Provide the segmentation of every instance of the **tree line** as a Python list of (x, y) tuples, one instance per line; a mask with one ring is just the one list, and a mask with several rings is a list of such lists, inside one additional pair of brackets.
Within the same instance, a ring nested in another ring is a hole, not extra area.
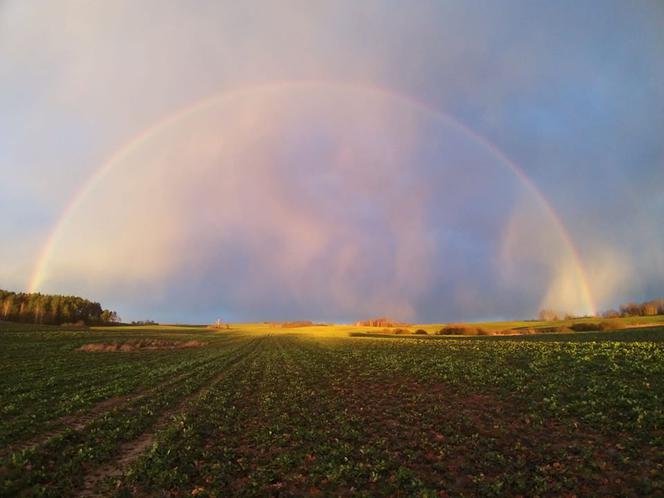
[(99, 303), (75, 296), (53, 295), (34, 293), (18, 293), (4, 290), (0, 290), (0, 320), (17, 322), (56, 325), (71, 323), (91, 325), (102, 325), (119, 323), (120, 319), (115, 311), (103, 309)]
[(603, 316), (610, 318), (624, 316), (647, 316), (664, 315), (664, 298), (657, 299), (646, 301), (640, 303), (632, 302), (620, 305), (618, 310), (612, 309), (604, 312)]
[[(636, 302), (631, 302), (620, 305), (618, 309), (612, 309), (602, 312), (601, 316), (605, 318), (613, 318), (639, 316), (649, 316), (664, 315), (664, 298), (659, 298), (638, 303)], [(538, 315), (539, 319), (545, 321), (556, 321), (566, 319), (570, 319), (577, 318), (569, 314), (565, 314), (549, 309), (542, 309)]]

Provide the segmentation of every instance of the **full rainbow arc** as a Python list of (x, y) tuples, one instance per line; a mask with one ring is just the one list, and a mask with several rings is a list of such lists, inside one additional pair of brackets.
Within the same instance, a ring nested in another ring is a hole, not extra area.
[(554, 225), (571, 256), (574, 264), (574, 275), (583, 300), (584, 312), (595, 315), (596, 309), (580, 254), (562, 220), (544, 194), (519, 166), (500, 149), (483, 136), (458, 121), (451, 116), (409, 96), (405, 96), (384, 88), (360, 84), (311, 80), (271, 82), (267, 84), (224, 92), (202, 99), (171, 114), (141, 132), (111, 155), (90, 177), (74, 195), (51, 230), (35, 264), (28, 286), (29, 292), (37, 292), (43, 283), (53, 250), (63, 229), (86, 197), (113, 167), (129, 156), (142, 145), (182, 119), (203, 110), (235, 99), (285, 91), (312, 88), (324, 90), (343, 90), (351, 92), (379, 95), (409, 106), (466, 134), (488, 151), (513, 173), (534, 196)]

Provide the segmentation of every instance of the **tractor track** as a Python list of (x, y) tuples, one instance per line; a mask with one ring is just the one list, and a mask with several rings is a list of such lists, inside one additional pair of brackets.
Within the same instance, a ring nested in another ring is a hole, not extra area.
[[(5, 448), (0, 450), (0, 459), (5, 458), (13, 454), (42, 446), (52, 439), (61, 435), (69, 430), (80, 431), (85, 429), (95, 420), (116, 408), (126, 406), (145, 398), (153, 393), (170, 385), (174, 385), (189, 376), (192, 372), (184, 372), (150, 387), (147, 387), (126, 395), (109, 398), (99, 402), (83, 412), (59, 417), (48, 424), (46, 431), (40, 433), (29, 439), (12, 444)], [(196, 368), (201, 368), (217, 359), (213, 358), (200, 363)]]
[(84, 497), (105, 496), (96, 490), (100, 483), (111, 478), (119, 477), (143, 454), (153, 445), (159, 432), (165, 429), (175, 416), (183, 412), (191, 401), (199, 397), (224, 379), (242, 364), (243, 360), (249, 357), (257, 348), (262, 339), (255, 339), (249, 345), (246, 351), (241, 353), (234, 359), (224, 366), (223, 370), (213, 377), (206, 383), (183, 398), (173, 407), (164, 411), (152, 425), (149, 429), (136, 438), (120, 445), (117, 455), (114, 460), (97, 467), (85, 475), (82, 486), (75, 496)]

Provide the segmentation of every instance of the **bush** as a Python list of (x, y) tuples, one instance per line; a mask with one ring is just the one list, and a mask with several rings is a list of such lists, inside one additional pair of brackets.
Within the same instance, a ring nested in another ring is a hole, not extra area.
[(406, 329), (398, 328), (393, 330), (393, 333), (396, 334), (400, 335), (405, 334), (410, 334), (410, 331)]
[(610, 320), (604, 320), (599, 324), (602, 331), (609, 330), (615, 330), (622, 329), (626, 328), (626, 324), (623, 321), (614, 319)]
[(428, 335), (427, 331), (423, 329), (419, 329), (415, 331), (414, 334), (419, 335)]
[(577, 323), (570, 325), (570, 329), (576, 332), (597, 331), (601, 330), (599, 323), (595, 322), (589, 323)]
[(437, 335), (462, 335), (466, 336), (485, 335), (493, 335), (490, 331), (477, 327), (463, 324), (451, 324), (440, 329), (437, 333)]
[(599, 331), (616, 330), (625, 328), (626, 326), (622, 321), (618, 320), (604, 320), (600, 322), (581, 323), (577, 323), (570, 326), (571, 329), (577, 332), (586, 331)]
[(542, 327), (535, 329), (529, 329), (533, 331), (532, 333), (555, 333), (566, 332), (570, 332), (573, 330), (569, 327), (564, 325), (558, 325), (560, 326)]

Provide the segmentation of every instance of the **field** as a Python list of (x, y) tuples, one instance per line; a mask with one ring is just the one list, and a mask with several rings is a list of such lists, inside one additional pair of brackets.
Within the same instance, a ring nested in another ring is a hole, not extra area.
[[(351, 337), (354, 327), (274, 328), (265, 324), (234, 326), (228, 331), (191, 327), (157, 327), (74, 330), (0, 324), (0, 496), (340, 496), (524, 496), (660, 495), (664, 493), (664, 326), (608, 332), (465, 338), (423, 336)], [(198, 341), (203, 347), (119, 352), (83, 352), (76, 349), (90, 343), (123, 343), (140, 339), (155, 339), (179, 342)]]

